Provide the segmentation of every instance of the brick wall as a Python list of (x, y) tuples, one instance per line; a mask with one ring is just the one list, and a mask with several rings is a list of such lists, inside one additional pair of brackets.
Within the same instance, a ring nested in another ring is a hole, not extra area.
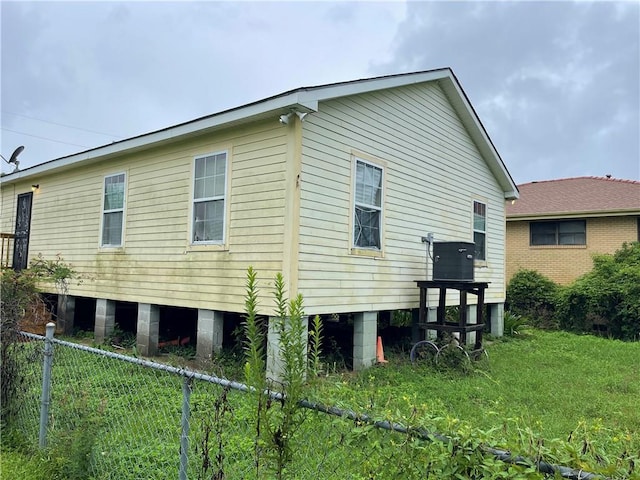
[(586, 245), (580, 246), (530, 246), (529, 227), (529, 221), (508, 221), (506, 227), (506, 275), (507, 283), (519, 269), (528, 269), (535, 270), (559, 284), (568, 284), (578, 277), (592, 269), (592, 255), (596, 253), (614, 253), (625, 242), (638, 241), (638, 217), (620, 217), (586, 218)]

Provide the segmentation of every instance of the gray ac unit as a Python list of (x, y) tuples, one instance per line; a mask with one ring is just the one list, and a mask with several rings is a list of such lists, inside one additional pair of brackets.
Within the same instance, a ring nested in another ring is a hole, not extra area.
[(475, 244), (472, 242), (449, 241), (445, 242), (433, 242), (433, 274), (432, 279), (435, 281), (466, 281), (470, 282), (474, 281), (474, 258)]

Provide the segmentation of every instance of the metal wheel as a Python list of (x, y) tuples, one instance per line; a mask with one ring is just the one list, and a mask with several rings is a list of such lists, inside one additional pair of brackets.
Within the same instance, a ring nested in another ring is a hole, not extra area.
[(412, 348), (410, 354), (411, 363), (415, 363), (416, 361), (432, 363), (438, 355), (439, 349), (435, 343), (431, 341), (427, 340), (423, 340), (416, 343)]
[(480, 348), (472, 351), (470, 353), (471, 358), (473, 362), (473, 366), (474, 370), (482, 370), (487, 371), (490, 369), (490, 365), (488, 352), (484, 348)]
[(470, 365), (471, 361), (469, 355), (463, 347), (455, 343), (450, 343), (440, 348), (436, 355), (435, 360), (436, 365), (449, 367), (455, 369), (467, 369)]
[(470, 356), (471, 360), (476, 361), (488, 361), (489, 359), (488, 352), (483, 348), (479, 348), (481, 349), (474, 350), (470, 352)]

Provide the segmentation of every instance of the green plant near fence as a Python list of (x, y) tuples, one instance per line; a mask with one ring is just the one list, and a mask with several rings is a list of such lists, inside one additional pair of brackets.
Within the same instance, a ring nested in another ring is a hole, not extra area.
[[(265, 345), (267, 341), (267, 322), (258, 315), (258, 290), (255, 270), (250, 267), (247, 273), (247, 283), (245, 309), (245, 351), (246, 359), (245, 380), (254, 392), (251, 396), (255, 411), (254, 466), (257, 479), (264, 475), (281, 479), (291, 461), (299, 430), (306, 417), (305, 411), (298, 406), (305, 392), (305, 385), (309, 376), (317, 374), (321, 360), (322, 325), (319, 318), (315, 317), (309, 334), (304, 314), (303, 297), (299, 294), (293, 299), (287, 298), (284, 276), (280, 272), (275, 276), (273, 296), (275, 316), (271, 327), (277, 339), (277, 352), (272, 352), (277, 359), (273, 367), (280, 372), (276, 383), (268, 377)], [(264, 396), (263, 391), (274, 388), (282, 393), (282, 399), (276, 402)]]
[(11, 269), (1, 269), (0, 275), (0, 420), (3, 424), (11, 419), (19, 405), (17, 405), (17, 394), (25, 381), (24, 364), (30, 364), (32, 359), (25, 358), (25, 352), (18, 343), (19, 337), (20, 322), (28, 313), (37, 311), (45, 304), (39, 294), (38, 284), (43, 283), (53, 283), (58, 291), (62, 294), (66, 294), (69, 282), (73, 279), (82, 280), (70, 264), (66, 263), (60, 255), (53, 259), (46, 259), (41, 254), (30, 262), (30, 268), (18, 271)]
[[(332, 407), (307, 400), (319, 396), (320, 382), (299, 385), (300, 395), (290, 397), (267, 389), (264, 338), (266, 324), (258, 315), (256, 275), (247, 275), (247, 330), (253, 321), (255, 345), (247, 344), (247, 369), (248, 377), (265, 386), (264, 390), (194, 372), (53, 339), (55, 357), (48, 432), (49, 478), (141, 479), (172, 478), (187, 473), (200, 479), (319, 478), (383, 479), (392, 478), (540, 478), (553, 471), (565, 478), (595, 478), (584, 471), (593, 471), (614, 478), (638, 478), (638, 440), (627, 430), (603, 436), (587, 424), (575, 430), (567, 441), (543, 440), (525, 423), (503, 419), (484, 431), (449, 414), (446, 407), (433, 409), (404, 394), (397, 383), (402, 378), (391, 364), (353, 377), (360, 382), (370, 382), (387, 374), (386, 384), (375, 383), (373, 390), (340, 382), (335, 387), (365, 397), (337, 399)], [(10, 427), (23, 433), (27, 444), (37, 436), (42, 373), (34, 366), (18, 396), (19, 409)], [(301, 299), (285, 300), (283, 282), (276, 280), (275, 297), (281, 319), (302, 316)], [(42, 341), (33, 336), (26, 337), (35, 341), (17, 343), (19, 352), (42, 352)], [(291, 357), (300, 370), (310, 367), (300, 360), (295, 346)], [(442, 373), (417, 367), (413, 374), (438, 376)], [(572, 361), (571, 351), (556, 352)], [(280, 324), (280, 334), (287, 331), (287, 322)], [(287, 418), (284, 406), (291, 406), (291, 417)], [(300, 331), (286, 343), (301, 339)], [(565, 463), (571, 467), (554, 467), (553, 463)], [(464, 398), (475, 401), (473, 392)], [(523, 453), (521, 458), (509, 451)], [(185, 398), (189, 409), (185, 416)]]
[[(257, 479), (274, 477), (275, 464), (267, 465), (267, 457), (258, 457), (264, 467), (256, 474), (252, 452), (255, 436), (255, 399), (237, 385), (212, 383), (194, 373), (129, 357), (127, 361), (117, 354), (55, 340), (53, 378), (48, 450), (51, 461), (50, 478), (72, 478), (77, 473), (80, 477), (102, 479), (175, 478), (179, 469), (181, 400), (184, 374), (190, 378), (189, 478)], [(637, 478), (638, 440), (629, 432), (621, 431), (602, 436), (606, 427), (585, 424), (574, 430), (569, 441), (541, 439), (523, 420), (496, 419), (495, 428), (481, 429), (450, 415), (444, 405), (435, 409), (419, 402), (416, 397), (392, 390), (393, 372), (388, 365), (356, 376), (363, 385), (347, 387), (354, 394), (369, 392), (362, 400), (346, 397), (330, 408), (303, 399), (299, 405), (307, 413), (296, 431), (290, 458), (280, 472), (286, 479), (337, 478), (367, 479), (406, 478), (442, 478), (442, 472), (464, 478), (543, 478), (539, 462), (564, 463), (574, 468), (566, 478), (592, 478), (584, 472), (595, 471), (613, 478)], [(33, 376), (32, 386), (21, 400), (20, 422), (16, 427), (33, 440), (38, 428), (39, 377)], [(21, 343), (25, 348), (41, 351), (41, 341)], [(417, 369), (415, 375), (443, 375), (424, 368)], [(78, 427), (91, 424), (95, 429), (86, 436)], [(516, 465), (506, 449), (523, 455)], [(280, 397), (265, 397), (278, 409)], [(391, 409), (384, 406), (399, 396), (398, 400)], [(307, 392), (311, 397), (318, 394), (317, 386)], [(366, 384), (374, 381), (377, 388), (372, 390)], [(517, 347), (516, 341), (507, 346)], [(370, 414), (356, 413), (369, 410)]]

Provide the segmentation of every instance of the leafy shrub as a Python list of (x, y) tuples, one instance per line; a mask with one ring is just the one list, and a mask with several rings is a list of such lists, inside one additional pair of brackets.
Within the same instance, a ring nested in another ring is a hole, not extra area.
[(602, 326), (612, 337), (628, 340), (637, 339), (640, 335), (640, 241), (630, 244), (623, 244), (622, 248), (611, 255), (606, 254), (594, 256), (594, 269), (580, 278), (566, 288), (561, 297), (559, 311), (562, 328), (575, 331), (592, 331), (595, 326)]
[(105, 343), (109, 345), (116, 345), (123, 348), (132, 348), (136, 346), (136, 336), (134, 333), (122, 330), (118, 325), (115, 325), (111, 333), (107, 339), (106, 339)]
[(556, 311), (559, 299), (560, 287), (551, 280), (534, 270), (519, 270), (512, 278), (507, 286), (506, 297), (506, 307), (512, 314), (519, 315), (529, 324), (541, 328), (557, 328)]
[(504, 335), (511, 336), (519, 335), (523, 329), (524, 330), (527, 327), (526, 320), (522, 315), (516, 314), (509, 311), (504, 311)]
[(410, 327), (412, 324), (412, 314), (411, 310), (394, 310), (391, 315), (390, 326), (399, 327)]
[(39, 293), (38, 284), (42, 282), (53, 282), (61, 292), (66, 291), (69, 280), (77, 277), (76, 271), (59, 256), (54, 260), (48, 260), (39, 255), (31, 261), (30, 268), (19, 271), (15, 271), (11, 269), (3, 269), (0, 273), (0, 332), (0, 410), (3, 426), (10, 424), (19, 406), (16, 393), (20, 390), (24, 375), (22, 365), (29, 363), (33, 360), (25, 357), (19, 343), (19, 333), (23, 328), (26, 314), (40, 311), (45, 307)]
[(0, 409), (3, 427), (10, 423), (20, 405), (16, 400), (23, 378), (22, 362), (27, 361), (21, 354), (18, 341), (18, 336), (20, 329), (20, 323), (28, 308), (38, 300), (38, 295), (36, 286), (37, 278), (33, 273), (27, 270), (18, 272), (8, 269), (1, 271), (0, 308)]
[[(277, 339), (275, 347), (267, 344), (269, 324), (258, 313), (257, 272), (250, 266), (247, 272), (245, 303), (245, 377), (248, 385), (252, 387), (255, 408), (254, 469), (257, 478), (263, 478), (265, 470), (273, 474), (273, 478), (282, 479), (294, 453), (295, 436), (305, 419), (305, 413), (298, 404), (302, 397), (308, 373), (317, 374), (320, 368), (321, 358), (322, 327), (319, 315), (313, 320), (312, 329), (308, 332), (304, 317), (303, 298), (301, 294), (292, 299), (287, 298), (284, 277), (280, 272), (276, 274), (273, 293), (276, 315), (271, 319)], [(279, 387), (284, 398), (277, 403), (266, 397), (263, 392), (274, 387)], [(269, 369), (265, 356), (270, 355), (265, 346), (278, 349), (271, 373)], [(265, 373), (272, 374), (278, 378), (265, 378)], [(307, 359), (307, 350), (310, 346), (311, 354)]]

